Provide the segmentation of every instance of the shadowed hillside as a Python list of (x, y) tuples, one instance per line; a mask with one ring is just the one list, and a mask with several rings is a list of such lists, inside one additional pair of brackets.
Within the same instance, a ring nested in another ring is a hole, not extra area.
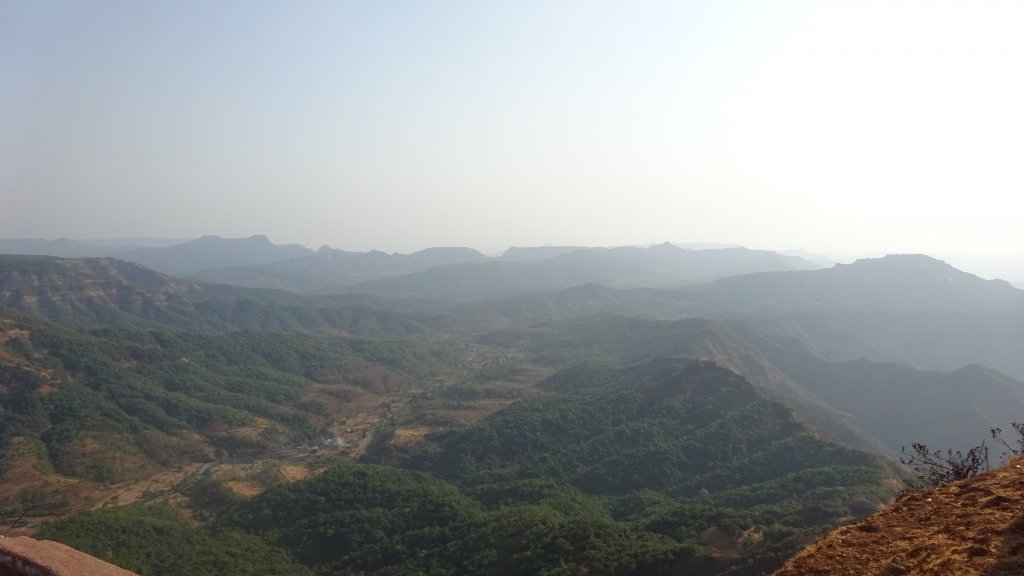
[(728, 278), (683, 290), (682, 295), (693, 304), (699, 315), (743, 319), (766, 331), (795, 337), (834, 360), (852, 360), (863, 357), (879, 361), (897, 361), (922, 369), (954, 370), (969, 364), (983, 364), (1024, 380), (1024, 357), (1019, 352), (1024, 345), (1024, 292), (1001, 280), (985, 280), (959, 270), (943, 262), (921, 255), (897, 255), (836, 266), (826, 270), (755, 274)]

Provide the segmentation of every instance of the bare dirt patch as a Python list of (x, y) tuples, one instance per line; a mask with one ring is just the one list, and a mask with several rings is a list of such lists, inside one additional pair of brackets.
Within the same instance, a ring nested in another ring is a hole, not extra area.
[(240, 480), (233, 480), (225, 483), (225, 486), (237, 494), (244, 497), (250, 497), (259, 494), (263, 489), (262, 487), (252, 482)]
[(290, 465), (284, 465), (279, 468), (279, 471), (285, 482), (292, 482), (305, 479), (312, 475), (312, 471), (306, 467)]
[(392, 438), (389, 443), (396, 446), (406, 446), (421, 442), (431, 429), (424, 426), (415, 427), (399, 428), (395, 430)]

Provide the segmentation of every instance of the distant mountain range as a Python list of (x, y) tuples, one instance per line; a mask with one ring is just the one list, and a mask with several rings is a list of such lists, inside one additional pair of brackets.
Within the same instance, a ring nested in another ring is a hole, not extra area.
[(273, 244), (266, 236), (258, 235), (243, 239), (228, 239), (215, 236), (205, 236), (193, 241), (166, 247), (139, 248), (115, 254), (117, 258), (141, 264), (164, 273), (174, 275), (190, 275), (203, 270), (234, 265), (247, 265), (268, 264), (311, 255), (313, 251), (297, 244), (279, 245)]
[(543, 290), (558, 290), (592, 282), (615, 287), (680, 286), (738, 274), (766, 271), (815, 269), (820, 266), (796, 256), (736, 247), (692, 250), (666, 243), (646, 248), (529, 247), (509, 248), (501, 258), (489, 258), (474, 249), (459, 247), (430, 248), (411, 254), (389, 254), (378, 251), (357, 253), (323, 247), (316, 251), (297, 245), (274, 245), (267, 237), (229, 238), (206, 236), (192, 241), (166, 246), (98, 246), (70, 240), (0, 240), (0, 253), (81, 257), (110, 257), (141, 264), (161, 273), (215, 283), (261, 288), (272, 288), (307, 294), (358, 292), (393, 297), (452, 301), (490, 299)]
[(474, 249), (453, 247), (449, 248), (431, 248), (411, 254), (389, 254), (378, 251), (361, 253), (323, 248), (308, 256), (273, 263), (231, 266), (206, 270), (192, 275), (196, 280), (253, 287), (282, 289), (304, 294), (339, 292), (348, 287), (361, 282), (419, 272), (438, 266), (472, 262), (482, 262), (488, 259), (482, 254)]
[(164, 328), (208, 332), (221, 332), (241, 329), (388, 336), (428, 333), (428, 328), (406, 316), (392, 311), (370, 297), (355, 295), (313, 299), (286, 292), (201, 283), (169, 277), (136, 264), (108, 258), (65, 259), (43, 256), (0, 255), (0, 311), (4, 307), (78, 328)]
[(832, 362), (796, 339), (763, 333), (743, 323), (690, 319), (659, 321), (612, 315), (597, 315), (498, 330), (481, 337), (483, 343), (522, 351), (539, 362), (559, 366), (573, 361), (585, 364), (600, 359), (628, 365), (658, 357), (680, 357), (707, 360), (742, 375), (770, 397), (788, 404), (806, 421), (851, 446), (871, 451), (899, 452), (901, 448), (917, 441), (958, 448), (979, 442), (989, 430), (1020, 418), (1024, 410), (1024, 383), (996, 371), (973, 364), (950, 372), (918, 370), (905, 365), (860, 360), (847, 362)]
[[(676, 290), (642, 288), (616, 289), (596, 284), (453, 304), (401, 301), (375, 295), (301, 296), (289, 292), (200, 283), (166, 276), (136, 264), (113, 259), (63, 259), (35, 256), (0, 256), (0, 305), (76, 327), (161, 327), (218, 333), (238, 329), (397, 337), (435, 333), (482, 335), (484, 345), (523, 348), (540, 361), (559, 365), (574, 358), (611, 354), (623, 362), (635, 362), (658, 354), (708, 359), (738, 372), (792, 406), (807, 419), (854, 446), (878, 450), (880, 440), (892, 451), (913, 440), (913, 430), (952, 446), (965, 429), (985, 431), (1024, 410), (1024, 396), (1018, 381), (973, 364), (985, 364), (1024, 380), (1024, 362), (1018, 353), (1024, 346), (1024, 293), (1000, 281), (985, 281), (924, 256), (894, 256), (821, 270), (746, 274)], [(461, 273), (490, 268), (504, 269), (620, 259), (630, 262), (679, 256), (706, 257), (663, 245), (647, 249), (576, 251), (538, 262), (481, 261), (478, 265), (442, 265), (393, 280), (436, 278), (454, 292)], [(408, 256), (369, 253), (384, 263), (425, 262), (468, 256), (458, 249), (440, 249)], [(327, 249), (311, 257), (342, 260), (363, 257)], [(469, 282), (480, 298), (508, 292), (501, 285), (485, 292), (479, 282)], [(965, 409), (958, 417), (933, 420), (934, 413), (956, 406)], [(689, 319), (666, 323), (655, 319), (717, 317), (725, 323)], [(883, 396), (900, 399), (880, 409), (873, 399)], [(403, 291), (378, 290), (389, 296)]]
[(811, 270), (793, 274), (773, 272), (735, 276), (687, 289), (686, 298), (700, 303), (708, 311), (720, 310), (725, 314), (806, 313), (845, 311), (886, 311), (909, 312), (927, 310), (1024, 310), (1024, 292), (1001, 280), (984, 280), (974, 275), (963, 272), (944, 262), (924, 255), (890, 255), (880, 258), (859, 260), (851, 264), (840, 264), (828, 269)]
[[(578, 554), (563, 551), (562, 535), (579, 527), (580, 551), (608, 550), (613, 541), (666, 574), (703, 565), (712, 574), (761, 574), (837, 519), (867, 514), (899, 486), (893, 455), (917, 441), (938, 449), (971, 447), (1024, 412), (1024, 293), (1005, 282), (984, 280), (924, 255), (894, 255), (821, 269), (801, 258), (740, 248), (694, 250), (666, 244), (640, 248), (518, 247), (495, 259), (468, 248), (434, 248), (407, 255), (279, 246), (260, 236), (244, 239), (204, 238), (174, 245), (130, 248), (113, 257), (0, 256), (0, 513), (36, 500), (62, 502), (68, 512), (98, 506), (115, 485), (189, 463), (198, 468), (191, 506), (235, 507), (235, 528), (283, 547), (322, 572), (415, 573), (474, 562), (479, 574), (504, 571), (500, 546), (549, 523), (536, 548), (560, 551), (521, 573), (541, 573)], [(354, 465), (243, 503), (204, 463), (229, 462), (257, 470), (282, 450), (320, 465), (318, 444), (331, 441), (348, 456), (393, 467)], [(399, 526), (387, 516), (411, 495), (431, 506), (465, 505), (459, 530), (439, 539), (432, 516), (415, 513), (399, 539), (334, 547), (341, 529), (359, 538)], [(359, 516), (322, 507), (322, 491), (341, 504), (378, 493), (382, 504)], [(7, 244), (23, 250), (84, 250), (79, 242)], [(436, 542), (431, 557), (409, 558), (395, 551), (425, 540)], [(625, 573), (654, 573), (617, 552), (606, 559)], [(489, 533), (471, 552), (449, 544)]]
[(754, 274), (727, 278), (682, 290), (681, 294), (692, 306), (693, 314), (706, 317), (742, 319), (767, 332), (793, 336), (834, 360), (853, 360), (863, 357), (879, 361), (897, 361), (925, 369), (953, 370), (977, 362), (1024, 380), (1024, 355), (1019, 354), (1024, 344), (1024, 292), (1001, 280), (984, 280), (925, 255), (894, 255), (816, 271)]
[(805, 270), (817, 267), (802, 259), (770, 252), (735, 248), (703, 250), (688, 250), (668, 244), (649, 247), (587, 248), (569, 251), (546, 259), (523, 258), (521, 248), (512, 262), (504, 259), (431, 268), (418, 273), (366, 282), (347, 287), (346, 291), (362, 292), (392, 297), (409, 297), (453, 301), (484, 300), (540, 291), (551, 291), (592, 283), (618, 288), (679, 286), (740, 274), (771, 270)]

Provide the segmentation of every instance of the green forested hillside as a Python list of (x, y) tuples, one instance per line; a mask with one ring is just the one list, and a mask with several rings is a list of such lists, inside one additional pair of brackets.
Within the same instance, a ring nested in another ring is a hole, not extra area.
[[(282, 561), (278, 551), (319, 574), (637, 574), (754, 575), (777, 566), (806, 540), (844, 517), (863, 515), (889, 496), (891, 472), (878, 458), (819, 439), (780, 405), (767, 400), (739, 376), (708, 363), (662, 360), (590, 385), (579, 383), (553, 397), (521, 402), (466, 430), (436, 434), (406, 459), (406, 464), (429, 470), (434, 474), (366, 464), (338, 463), (313, 479), (274, 487), (258, 496), (222, 508), (214, 524), (187, 538), (204, 544), (202, 555), (223, 554), (217, 543), (237, 539), (255, 553)], [(97, 553), (130, 545), (150, 552), (134, 551), (139, 574), (167, 574), (169, 542), (139, 542), (125, 528), (134, 514), (147, 526), (167, 513), (142, 508), (133, 512), (93, 514), (47, 531), (46, 536), (78, 543)], [(562, 383), (588, 375), (575, 371), (553, 380)], [(79, 535), (83, 527), (107, 542)]]
[(51, 257), (0, 255), (0, 306), (42, 317), (66, 326), (87, 329), (109, 328), (168, 329), (207, 332), (223, 332), (237, 330), (289, 331), (400, 337), (430, 332), (423, 324), (368, 297), (307, 298), (286, 292), (204, 284), (168, 277), (136, 264), (109, 258), (65, 259)]
[(774, 366), (756, 348), (745, 341), (742, 327), (730, 323), (700, 319), (686, 319), (671, 321), (654, 320), (609, 314), (598, 314), (553, 321), (539, 321), (502, 328), (481, 336), (480, 341), (490, 345), (520, 351), (539, 362), (559, 367), (579, 362), (612, 362), (621, 365), (633, 364), (664, 356), (706, 359), (741, 374), (772, 397), (789, 405), (806, 421), (847, 445), (875, 452), (885, 452), (886, 448), (856, 421), (808, 392)]
[(211, 531), (197, 528), (179, 511), (166, 504), (147, 506), (131, 506), (81, 514), (68, 521), (54, 524), (42, 530), (37, 537), (56, 540), (144, 576), (176, 575), (187, 576), (311, 576), (314, 571), (294, 561), (284, 550), (273, 547), (258, 537), (235, 530), (221, 530)]
[[(0, 515), (10, 516), (38, 505), (61, 514), (121, 501), (93, 494), (172, 470), (171, 478), (147, 498), (142, 481), (126, 502), (169, 501), (203, 523), (197, 526), (163, 505), (100, 510), (48, 528), (42, 534), (77, 544), (104, 558), (112, 553), (142, 574), (194, 574), (201, 563), (225, 574), (580, 574), (762, 574), (839, 520), (864, 515), (899, 489), (899, 474), (879, 454), (887, 450), (871, 433), (905, 425), (925, 432), (909, 441), (937, 442), (927, 432), (986, 421), (1020, 397), (1018, 383), (978, 367), (947, 374), (921, 372), (906, 366), (832, 362), (802, 339), (772, 337), (736, 320), (652, 320), (705, 308), (691, 294), (648, 289), (614, 290), (598, 285), (477, 303), (396, 302), (363, 295), (307, 296), (180, 281), (116, 260), (1, 257), (0, 300), (20, 311), (0, 310)], [(956, 417), (977, 383), (991, 383), (968, 419)], [(874, 412), (871, 404), (893, 390), (897, 400)], [(346, 449), (317, 450), (328, 436)], [(363, 455), (362, 465), (337, 457)], [(973, 288), (969, 279), (955, 293)]]
[(330, 423), (327, 407), (308, 392), (315, 386), (343, 395), (360, 388), (380, 393), (395, 389), (411, 378), (428, 374), (443, 361), (426, 343), (319, 338), (287, 333), (239, 332), (224, 334), (111, 330), (83, 332), (3, 313), (0, 317), (0, 448), (8, 447), (14, 438), (39, 446), (38, 456), (57, 473), (99, 482), (112, 482), (137, 477), (162, 467), (211, 459), (253, 457), (275, 447), (294, 446), (323, 434)]

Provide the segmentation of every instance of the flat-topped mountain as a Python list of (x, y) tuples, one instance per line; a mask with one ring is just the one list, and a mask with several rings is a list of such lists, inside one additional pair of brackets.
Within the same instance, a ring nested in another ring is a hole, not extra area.
[(585, 247), (579, 246), (553, 246), (521, 247), (518, 246), (509, 248), (503, 252), (501, 258), (505, 260), (513, 262), (518, 261), (535, 261), (544, 260), (574, 251), (586, 249)]

